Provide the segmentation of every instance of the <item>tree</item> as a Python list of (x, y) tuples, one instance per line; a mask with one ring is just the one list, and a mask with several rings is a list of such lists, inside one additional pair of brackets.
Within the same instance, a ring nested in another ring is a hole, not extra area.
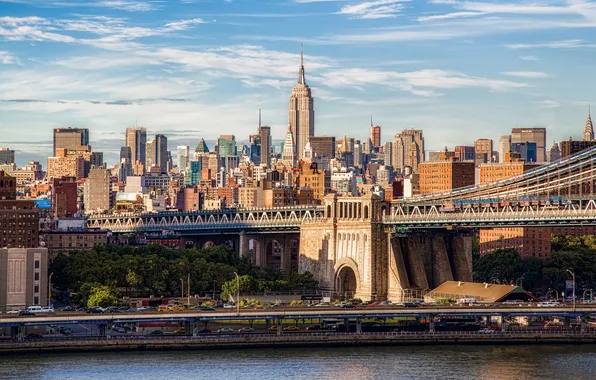
[(119, 298), (117, 291), (114, 288), (107, 285), (100, 285), (92, 288), (91, 292), (88, 299), (87, 306), (90, 307), (96, 306), (105, 307), (116, 305), (118, 304)]
[(251, 276), (247, 275), (239, 276), (239, 279), (234, 278), (233, 280), (228, 281), (223, 284), (222, 289), (222, 299), (229, 299), (231, 295), (231, 297), (236, 297), (239, 282), (241, 296), (243, 295), (255, 293), (259, 290), (258, 286), (258, 282)]

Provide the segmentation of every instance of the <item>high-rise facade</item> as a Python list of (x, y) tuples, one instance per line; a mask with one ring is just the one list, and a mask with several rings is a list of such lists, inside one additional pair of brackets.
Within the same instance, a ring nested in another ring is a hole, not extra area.
[(156, 155), (156, 140), (157, 139), (154, 138), (147, 140), (146, 145), (145, 161), (146, 165), (146, 172), (150, 171), (152, 166), (156, 165), (155, 159)]
[(505, 136), (501, 136), (499, 140), (499, 162), (501, 163), (505, 162), (505, 160), (506, 154), (510, 153), (511, 149), (511, 138), (510, 134)]
[(397, 173), (402, 173), (405, 167), (411, 167), (414, 172), (418, 172), (418, 165), (424, 161), (425, 153), (424, 140), (422, 130), (407, 129), (395, 135), (394, 139), (393, 154), (393, 165), (392, 165)]
[(177, 163), (178, 171), (180, 172), (184, 172), (189, 165), (190, 159), (190, 147), (188, 146), (178, 146), (177, 149)]
[(289, 126), (284, 143), (282, 155), (282, 161), (285, 166), (289, 167), (293, 167), (296, 161), (296, 153), (294, 150), (295, 144), (293, 139), (293, 135), (290, 127)]
[(126, 129), (125, 145), (130, 148), (131, 152), (131, 160), (134, 165), (138, 160), (144, 165), (146, 164), (146, 149), (147, 135), (146, 128), (140, 127), (130, 127)]
[(52, 216), (56, 219), (60, 219), (66, 217), (73, 217), (77, 212), (77, 182), (75, 177), (66, 176), (59, 178), (53, 178), (52, 181), (51, 204), (52, 208)]
[(310, 142), (313, 153), (313, 155), (318, 156), (325, 156), (331, 159), (335, 157), (335, 137), (329, 136), (314, 136), (310, 138)]
[(492, 139), (479, 139), (474, 142), (474, 150), (475, 164), (478, 165), (492, 162), (493, 143)]
[(153, 138), (146, 143), (146, 170), (149, 171), (154, 166), (158, 166), (162, 172), (167, 172), (168, 166), (167, 161), (168, 163), (167, 137), (162, 134), (158, 134)]
[(511, 144), (522, 143), (536, 143), (536, 162), (542, 163), (546, 162), (546, 128), (513, 128), (511, 135)]
[(259, 135), (260, 147), (259, 158), (260, 156), (260, 164), (266, 164), (268, 168), (270, 165), (271, 141), (271, 128), (268, 126), (259, 126), (258, 135)]
[(14, 164), (15, 162), (15, 151), (7, 148), (0, 148), (0, 165), (5, 165)]
[(301, 57), (298, 81), (292, 91), (289, 102), (289, 124), (295, 146), (294, 150), (297, 160), (301, 159), (305, 147), (310, 137), (314, 136), (315, 128), (314, 100), (311, 94), (311, 89), (307, 84), (305, 78), (305, 73), (303, 63), (303, 54), (301, 51)]
[(77, 151), (81, 150), (80, 146), (81, 147), (89, 145), (89, 130), (86, 128), (57, 128), (53, 130), (53, 155), (55, 158), (58, 149), (66, 149), (70, 151)]
[(101, 168), (92, 168), (84, 185), (84, 201), (86, 213), (108, 210), (111, 208), (111, 176), (109, 170)]

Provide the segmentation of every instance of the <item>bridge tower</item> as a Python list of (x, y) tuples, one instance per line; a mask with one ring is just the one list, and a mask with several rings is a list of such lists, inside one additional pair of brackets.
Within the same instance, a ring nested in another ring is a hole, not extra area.
[(360, 298), (364, 300), (383, 299), (387, 298), (387, 237), (382, 222), (382, 215), (389, 213), (389, 204), (373, 194), (361, 197), (339, 197), (335, 194), (330, 194), (324, 198), (324, 217), (302, 223), (300, 232), (299, 273), (311, 272), (319, 282), (322, 289), (339, 298)]

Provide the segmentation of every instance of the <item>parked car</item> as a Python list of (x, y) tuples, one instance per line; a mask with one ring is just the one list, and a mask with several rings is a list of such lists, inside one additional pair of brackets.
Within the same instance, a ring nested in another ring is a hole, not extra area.
[(355, 306), (351, 303), (340, 303), (339, 306), (341, 308), (355, 308)]
[(41, 334), (37, 333), (31, 333), (25, 336), (26, 339), (40, 339), (44, 337)]
[(163, 335), (163, 331), (161, 330), (155, 329), (157, 330), (153, 330), (148, 334), (151, 335)]
[(311, 325), (307, 327), (306, 326), (306, 330), (313, 331), (322, 330), (323, 328), (319, 325)]
[(33, 312), (28, 310), (22, 310), (18, 312), (19, 316), (32, 316), (36, 314), (36, 313)]
[(89, 314), (95, 314), (104, 313), (104, 312), (103, 308), (96, 306), (88, 309), (87, 312)]
[(292, 325), (290, 326), (286, 326), (288, 327), (283, 328), (283, 331), (297, 331), (301, 330), (296, 326)]
[(131, 312), (134, 310), (129, 306), (122, 306), (117, 310), (120, 310), (122, 312)]
[(181, 329), (174, 330), (173, 333), (175, 334), (179, 334), (181, 335), (186, 333), (186, 330), (183, 328), (179, 328)]
[(223, 305), (223, 308), (226, 309), (234, 309), (235, 307), (235, 305), (226, 303), (226, 304)]
[(238, 332), (243, 333), (247, 333), (254, 332), (254, 329), (250, 327), (243, 327), (238, 330)]
[(39, 313), (43, 312), (42, 306), (29, 306), (27, 309), (27, 311), (34, 313)]
[(216, 310), (212, 307), (208, 306), (199, 306), (199, 310), (204, 311), (214, 311)]
[(224, 327), (219, 329), (216, 331), (219, 333), (230, 333), (234, 332), (234, 329), (228, 327)]
[(495, 332), (496, 331), (486, 328), (482, 329), (481, 329), (477, 331), (480, 334), (491, 334)]
[(72, 333), (72, 329), (68, 327), (61, 327), (59, 330), (60, 334), (67, 335), (73, 334)]
[(142, 306), (138, 308), (137, 309), (138, 312), (153, 310), (155, 310), (157, 309), (153, 306)]
[(330, 305), (330, 303), (328, 302), (322, 302), (320, 303), (315, 305), (315, 307), (329, 307)]
[(42, 308), (41, 312), (44, 313), (51, 313), (55, 312), (55, 309), (53, 307), (49, 306), (47, 307), (42, 307)]
[(200, 334), (207, 334), (211, 333), (211, 330), (205, 328), (200, 330), (197, 332)]
[(61, 309), (61, 311), (66, 312), (70, 312), (75, 311), (74, 307), (70, 306), (65, 306), (65, 307)]
[(10, 310), (5, 313), (9, 314), (18, 314), (23, 310)]

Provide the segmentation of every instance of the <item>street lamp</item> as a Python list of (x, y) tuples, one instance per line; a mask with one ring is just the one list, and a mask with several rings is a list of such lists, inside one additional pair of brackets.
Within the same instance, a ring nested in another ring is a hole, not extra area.
[(48, 307), (52, 306), (51, 305), (51, 286), (52, 288), (51, 281), (54, 274), (53, 272), (52, 272), (49, 277), (48, 284)]
[(574, 312), (576, 307), (575, 292), (575, 274), (570, 270), (566, 270), (572, 275), (573, 287), (573, 291), (572, 295), (573, 299), (573, 310)]
[(590, 294), (590, 301), (592, 300), (593, 296), (593, 289), (585, 289), (582, 296), (582, 300), (585, 304), (586, 300), (586, 293), (589, 292)]
[(181, 284), (181, 298), (185, 297), (184, 296), (184, 282), (183, 278), (180, 278)]
[(239, 288), (240, 290), (239, 275), (235, 272), (233, 273), (235, 274), (237, 281), (237, 294), (236, 301), (237, 315), (239, 315), (239, 308), (240, 300), (239, 293), (240, 295)]
[[(523, 280), (525, 275), (524, 273), (521, 277), (516, 280), (516, 286), (524, 287), (523, 286)], [(519, 286), (518, 284), (519, 282)]]

